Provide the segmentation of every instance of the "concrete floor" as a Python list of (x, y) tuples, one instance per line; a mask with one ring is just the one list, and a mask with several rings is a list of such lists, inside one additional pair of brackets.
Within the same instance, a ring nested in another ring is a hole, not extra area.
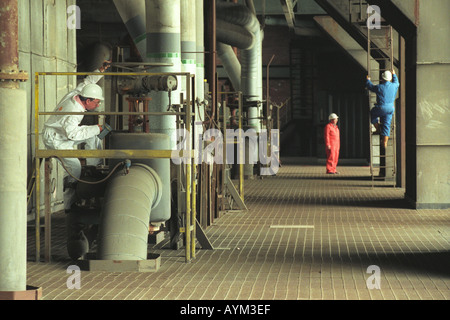
[[(184, 249), (170, 250), (165, 240), (150, 252), (161, 254), (161, 267), (156, 273), (81, 271), (81, 289), (69, 289), (67, 267), (74, 264), (65, 252), (64, 215), (55, 215), (52, 220), (53, 228), (52, 263), (34, 263), (34, 230), (29, 228), (29, 260), (27, 270), (28, 285), (42, 288), (44, 300), (281, 300), (448, 300), (450, 296), (450, 210), (412, 210), (403, 198), (404, 190), (386, 186), (380, 181), (374, 189), (369, 178), (369, 167), (347, 166), (339, 167), (340, 175), (326, 175), (324, 165), (301, 165), (293, 158), (285, 160), (276, 177), (245, 181), (245, 201), (249, 212), (228, 212), (205, 231), (215, 250), (198, 249), (196, 259), (185, 264)], [(369, 265), (379, 269), (379, 289), (375, 288), (377, 272), (368, 270)]]

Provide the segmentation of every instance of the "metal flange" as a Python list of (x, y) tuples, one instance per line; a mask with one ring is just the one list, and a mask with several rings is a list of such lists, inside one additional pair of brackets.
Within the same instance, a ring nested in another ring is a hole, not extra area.
[(23, 70), (21, 70), (18, 72), (12, 71), (14, 72), (5, 72), (5, 70), (0, 70), (0, 81), (17, 81), (24, 82), (28, 80), (29, 78), (28, 73)]

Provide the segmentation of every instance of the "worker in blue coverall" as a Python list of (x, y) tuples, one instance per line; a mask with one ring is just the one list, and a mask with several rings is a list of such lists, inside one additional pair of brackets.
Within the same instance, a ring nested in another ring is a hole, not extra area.
[(394, 70), (392, 72), (388, 70), (382, 73), (382, 82), (378, 85), (373, 85), (369, 76), (367, 76), (366, 85), (367, 89), (375, 93), (376, 93), (376, 105), (370, 110), (371, 118), (371, 123), (376, 127), (376, 133), (380, 133), (382, 137), (382, 146), (387, 149), (387, 144), (390, 134), (391, 123), (395, 108), (395, 102), (396, 96), (399, 86), (399, 82)]

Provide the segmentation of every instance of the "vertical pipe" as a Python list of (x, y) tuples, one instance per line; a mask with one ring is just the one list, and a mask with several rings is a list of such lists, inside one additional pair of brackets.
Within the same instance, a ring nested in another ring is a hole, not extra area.
[(45, 200), (45, 262), (47, 263), (51, 262), (51, 196), (50, 185), (51, 163), (51, 159), (47, 158), (45, 161), (45, 190), (44, 188)]
[[(195, 141), (198, 141), (197, 137), (203, 132), (203, 127), (201, 122), (205, 120), (204, 113), (204, 103), (205, 99), (204, 86), (205, 71), (204, 38), (204, 18), (203, 11), (204, 9), (203, 0), (196, 0), (195, 12), (196, 16), (195, 20), (196, 22), (196, 86), (196, 97), (193, 97), (196, 102), (196, 106), (194, 110), (195, 114), (195, 124), (194, 133)], [(196, 149), (198, 149), (202, 146), (196, 146)]]
[[(192, 256), (191, 252), (192, 248), (192, 244), (191, 222), (191, 214), (192, 216), (191, 207), (191, 186), (192, 181), (191, 176), (191, 167), (192, 159), (189, 154), (189, 159), (186, 164), (186, 212), (185, 234), (186, 236), (186, 262), (190, 262)], [(191, 129), (191, 109), (189, 105), (190, 97), (190, 81), (186, 78), (186, 100), (188, 103), (185, 108), (186, 116), (186, 129), (189, 133)], [(190, 153), (191, 149), (191, 140), (187, 139), (187, 149)]]
[(214, 119), (217, 105), (216, 76), (216, 1), (205, 1), (205, 15), (208, 19), (207, 24), (209, 26), (206, 30), (205, 38), (207, 41), (206, 46), (209, 53), (206, 57), (207, 70), (207, 79), (211, 93), (211, 119)]
[[(196, 71), (196, 29), (195, 20), (196, 16), (195, 5), (195, 1), (189, 0), (181, 0), (180, 8), (181, 7), (180, 13), (181, 25), (180, 29), (181, 49), (181, 72), (188, 72), (195, 75)], [(182, 84), (182, 88), (186, 88), (184, 84)], [(189, 77), (186, 81), (190, 81)]]
[[(243, 150), (239, 150), (239, 156), (240, 158), (238, 162), (239, 164), (239, 183), (240, 195), (243, 202), (244, 200), (244, 167)], [(239, 139), (238, 141), (242, 142), (242, 118), (243, 96), (241, 90), (239, 93)], [(239, 145), (242, 149), (244, 147), (244, 143), (240, 143)]]
[[(181, 66), (181, 51), (180, 28), (181, 19), (180, 16), (180, 0), (146, 0), (147, 34), (147, 46), (146, 61), (150, 62), (167, 63), (171, 65), (155, 68), (151, 71), (157, 72), (180, 72)], [(174, 149), (176, 145), (176, 116), (158, 116), (149, 118), (149, 124), (153, 132), (167, 134), (171, 140), (171, 144), (170, 148)], [(161, 91), (162, 92), (151, 92), (149, 95), (152, 99), (149, 107), (150, 111), (163, 112), (167, 112), (170, 102), (169, 95), (172, 94), (172, 103), (177, 105), (179, 96), (176, 92), (169, 93)]]
[[(35, 179), (36, 183), (35, 192), (35, 238), (35, 261), (38, 262), (40, 261), (40, 196), (36, 196), (40, 194), (40, 160), (42, 159), (36, 158), (35, 165)], [(35, 149), (38, 149), (39, 145), (39, 83), (39, 75), (37, 72), (35, 75), (35, 129)]]
[[(0, 144), (0, 271), (0, 291), (26, 291), (26, 236), (27, 210), (26, 206), (27, 192), (27, 161), (26, 92), (20, 89), (15, 76), (19, 75), (18, 34), (18, 0), (5, 0), (1, 2), (0, 15), (0, 74), (4, 80), (0, 81), (0, 136), (2, 140)], [(12, 112), (14, 116), (14, 121), (10, 121)]]

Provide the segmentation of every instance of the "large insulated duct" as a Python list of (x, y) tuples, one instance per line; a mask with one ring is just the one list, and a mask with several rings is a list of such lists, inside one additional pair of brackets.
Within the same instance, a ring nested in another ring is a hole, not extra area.
[(217, 53), (232, 84), (235, 90), (240, 90), (241, 86), (241, 65), (233, 49), (230, 45), (221, 42), (217, 42)]
[[(113, 176), (108, 184), (105, 194), (105, 203), (102, 211), (100, 225), (98, 258), (102, 260), (142, 260), (147, 258), (147, 243), (149, 223), (157, 223), (169, 220), (171, 216), (170, 169), (170, 159), (133, 159), (129, 173), (118, 172)], [(110, 149), (148, 150), (167, 150), (170, 143), (169, 136), (162, 134), (128, 133), (112, 133), (110, 137)], [(116, 159), (110, 162), (111, 167), (122, 160)]]
[[(217, 17), (218, 21), (223, 21), (240, 26), (254, 35), (254, 45), (249, 48), (239, 48), (241, 51), (241, 82), (239, 90), (242, 92), (247, 101), (262, 101), (262, 34), (259, 22), (252, 10), (243, 5), (226, 2), (217, 2)], [(250, 107), (248, 116), (249, 118), (249, 127), (260, 133), (261, 123), (259, 117), (260, 112), (258, 107)], [(226, 43), (226, 38), (218, 38), (218, 41)], [(227, 67), (226, 70), (238, 70), (234, 67)]]
[(146, 39), (146, 21), (145, 4), (145, 0), (135, 0), (131, 1), (127, 0), (114, 0), (114, 3), (126, 27), (138, 50), (140, 54), (142, 59), (145, 59), (147, 42)]
[[(170, 138), (168, 135), (155, 133), (112, 133), (109, 140), (110, 144), (110, 149), (114, 149), (118, 150), (122, 149), (141, 150), (170, 150)], [(158, 223), (170, 220), (171, 212), (170, 165), (171, 159), (133, 159), (131, 163), (141, 163), (150, 167), (156, 171), (162, 180), (162, 198), (158, 205), (152, 209), (152, 214), (150, 218), (150, 222)], [(110, 167), (114, 167), (116, 163), (124, 160), (116, 160), (110, 162)]]
[(6, 0), (1, 2), (0, 13), (0, 76), (1, 80), (0, 85), (0, 291), (26, 291), (26, 264), (27, 260), (26, 251), (27, 247), (26, 240), (27, 232), (27, 136), (27, 106), (26, 91), (19, 89), (18, 78), (20, 80), (18, 46), (18, 5), (17, 0)]
[[(171, 65), (151, 69), (154, 73), (162, 72), (177, 73), (181, 71), (181, 34), (180, 25), (181, 21), (180, 4), (180, 0), (146, 0), (146, 11), (147, 45), (146, 62), (151, 62), (166, 63)], [(162, 117), (158, 116), (149, 118), (149, 125), (153, 132), (167, 134), (171, 140), (171, 144), (170, 149), (175, 149), (176, 145), (176, 117), (171, 115)], [(180, 92), (172, 92), (170, 98), (167, 92), (151, 92), (148, 96), (152, 99), (149, 104), (150, 111), (159, 112), (167, 112), (169, 107), (170, 101), (174, 104), (180, 103), (179, 98)]]
[(102, 211), (98, 242), (98, 259), (103, 260), (146, 260), (147, 256), (148, 234), (151, 209), (158, 204), (162, 196), (161, 180), (157, 173), (151, 168), (143, 164), (132, 164), (127, 174), (120, 171), (113, 176), (107, 187), (105, 194), (105, 199), (104, 206)]

